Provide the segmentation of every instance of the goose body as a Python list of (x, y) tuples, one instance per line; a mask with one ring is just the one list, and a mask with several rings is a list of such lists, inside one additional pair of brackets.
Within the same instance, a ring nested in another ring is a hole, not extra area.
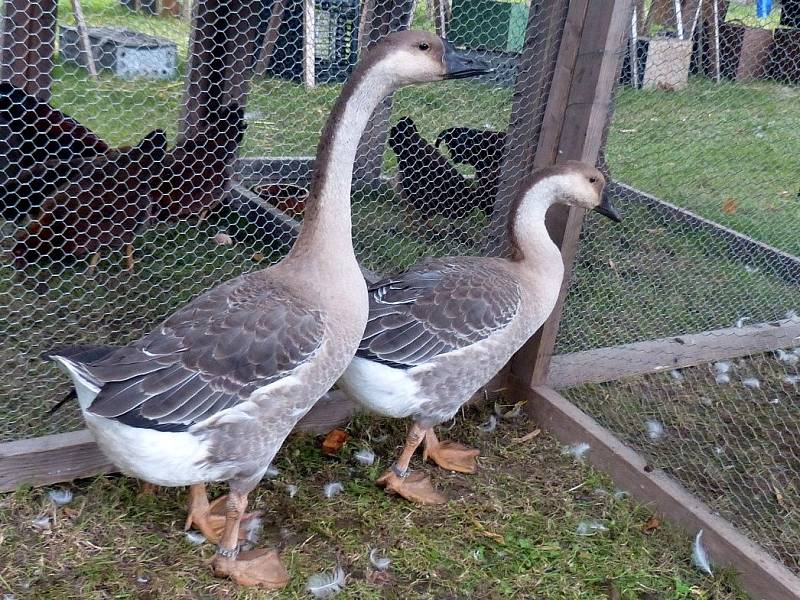
[[(409, 31), (391, 34), (368, 50), (342, 91), (327, 122), (317, 150), (316, 166), (301, 230), (292, 250), (279, 264), (232, 279), (200, 295), (136, 343), (105, 352), (104, 357), (85, 363), (63, 351), (50, 354), (73, 378), (84, 416), (101, 449), (124, 471), (152, 483), (173, 486), (191, 484), (187, 525), (194, 524), (220, 544), (212, 565), (217, 575), (230, 576), (239, 583), (281, 588), (289, 579), (275, 552), (253, 551), (237, 557), (239, 526), (245, 515), (248, 493), (256, 486), (294, 426), (346, 369), (359, 345), (368, 315), (366, 286), (352, 248), (350, 205), (351, 179), (358, 143), (375, 107), (390, 93), (402, 85), (480, 74), (487, 70), (458, 54), (448, 42), (424, 32)], [(230, 491), (222, 506), (208, 505), (203, 485), (206, 481), (227, 481)]]
[(598, 210), (615, 219), (620, 218), (603, 196), (604, 177), (594, 168), (580, 163), (568, 163), (538, 171), (524, 184), (524, 192), (511, 210), (509, 231), (513, 250), (511, 258), (456, 257), (428, 259), (402, 273), (379, 282), (369, 289), (369, 318), (361, 344), (350, 366), (340, 380), (340, 386), (364, 407), (391, 418), (411, 417), (414, 422), (402, 458), (379, 481), (413, 501), (436, 503), (444, 500), (422, 478), (407, 482), (408, 460), (424, 437), (427, 451), (441, 467), (472, 473), (477, 452), (451, 443), (443, 449), (431, 428), (452, 418), (463, 404), (496, 374), (546, 320), (558, 300), (564, 272), (562, 256), (544, 226), (546, 210), (557, 201)]

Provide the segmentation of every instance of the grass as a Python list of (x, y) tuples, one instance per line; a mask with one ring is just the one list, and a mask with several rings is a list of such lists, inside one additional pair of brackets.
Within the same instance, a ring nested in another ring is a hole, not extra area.
[[(479, 434), (476, 425), (488, 416), (472, 407), (448, 435), (481, 448), (480, 470), (473, 476), (452, 475), (428, 467), (436, 485), (452, 499), (446, 506), (423, 509), (386, 495), (371, 483), (387, 464), (403, 436), (402, 423), (358, 419), (350, 428), (350, 440), (338, 457), (323, 457), (315, 437), (295, 437), (284, 447), (276, 463), (281, 475), (261, 485), (253, 495), (253, 505), (266, 511), (262, 545), (278, 545), (292, 577), (289, 588), (278, 594), (241, 589), (211, 577), (207, 565), (214, 547), (188, 545), (182, 533), (184, 490), (164, 489), (151, 498), (137, 498), (137, 482), (118, 476), (100, 477), (70, 485), (76, 497), (70, 506), (54, 509), (43, 490), (23, 489), (0, 498), (2, 547), (12, 549), (0, 564), (0, 590), (21, 599), (100, 598), (307, 598), (304, 586), (309, 575), (341, 565), (349, 576), (342, 598), (508, 598), (664, 600), (693, 599), (737, 600), (746, 598), (726, 571), (709, 578), (689, 565), (691, 538), (665, 523), (648, 536), (641, 530), (652, 514), (628, 499), (619, 497), (606, 479), (564, 454), (553, 440), (544, 435), (524, 443), (514, 441), (534, 428), (528, 421), (501, 422), (493, 435)], [(376, 547), (393, 561), (387, 573), (377, 573), (369, 566), (368, 553)], [(367, 468), (355, 465), (350, 454), (367, 445), (378, 455), (378, 462)], [(607, 529), (588, 536), (577, 535), (579, 522), (598, 519)], [(333, 500), (324, 499), (321, 486), (330, 481), (342, 481), (346, 490)], [(44, 514), (55, 518), (50, 531), (36, 530), (31, 521)], [(300, 486), (293, 500), (285, 492), (287, 483)]]
[[(612, 430), (627, 444), (645, 454), (652, 465), (670, 472), (723, 516), (744, 530), (796, 572), (800, 572), (800, 490), (798, 476), (800, 468), (800, 446), (798, 388), (783, 379), (790, 373), (797, 373), (797, 367), (787, 367), (769, 354), (731, 361), (730, 384), (717, 384), (711, 365), (683, 369), (680, 381), (667, 373), (630, 378), (605, 384), (584, 385), (566, 391), (566, 396)], [(664, 436), (653, 439), (646, 434), (646, 421), (661, 423)], [(756, 378), (761, 386), (757, 389), (744, 387), (742, 380)]]

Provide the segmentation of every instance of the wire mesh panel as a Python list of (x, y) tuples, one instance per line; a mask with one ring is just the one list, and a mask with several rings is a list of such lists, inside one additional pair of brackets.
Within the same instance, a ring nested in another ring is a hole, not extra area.
[[(109, 0), (38, 3), (17, 0), (4, 2), (3, 65), (0, 123), (2, 261), (0, 265), (0, 361), (5, 367), (0, 383), (0, 443), (83, 427), (77, 407), (72, 401), (51, 415), (49, 410), (69, 389), (67, 378), (39, 357), (44, 350), (63, 344), (121, 345), (137, 338), (198, 293), (233, 276), (277, 262), (290, 247), (302, 218), (316, 144), (328, 112), (363, 48), (389, 32), (411, 26), (449, 35), (457, 45), (493, 63), (497, 72), (480, 80), (446, 82), (402, 90), (377, 111), (358, 154), (353, 197), (355, 244), (361, 263), (375, 274), (401, 268), (426, 255), (481, 253), (491, 218), (502, 218), (504, 207), (493, 203), (504, 151), (504, 131), (510, 119), (513, 93), (543, 73), (535, 58), (558, 41), (558, 31), (549, 32), (524, 49), (530, 10), (528, 4), (466, 0), (419, 2), (315, 0), (156, 2), (144, 3)], [(522, 50), (528, 53), (527, 67), (519, 68)]]
[(799, 89), (796, 74), (799, 57), (784, 41), (800, 31), (779, 27), (779, 14), (758, 21), (754, 6), (684, 3), (680, 33), (672, 4), (652, 3), (663, 16), (641, 15), (622, 74), (604, 156), (626, 221), (614, 229), (587, 220), (559, 336), (555, 369), (572, 369), (565, 395), (646, 456), (653, 466), (663, 468), (796, 571), (800, 572), (800, 355), (800, 207), (797, 178)]

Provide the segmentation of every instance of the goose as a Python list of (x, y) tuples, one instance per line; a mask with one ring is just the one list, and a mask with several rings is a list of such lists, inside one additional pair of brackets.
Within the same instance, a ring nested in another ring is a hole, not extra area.
[(444, 469), (466, 473), (475, 472), (478, 451), (450, 441), (439, 441), (433, 427), (453, 418), (461, 406), (498, 371), (547, 319), (557, 302), (564, 273), (562, 257), (545, 226), (545, 212), (555, 202), (594, 210), (616, 221), (622, 220), (605, 193), (605, 178), (596, 168), (579, 162), (566, 162), (536, 171), (524, 183), (523, 190), (511, 207), (508, 225), (511, 253), (509, 258), (479, 257), (427, 258), (398, 275), (381, 280), (369, 288), (369, 317), (364, 336), (353, 360), (338, 383), (345, 393), (370, 411), (393, 418), (411, 417), (412, 422), (401, 455), (376, 482), (388, 491), (420, 504), (441, 504), (447, 499), (432, 486), (430, 478), (408, 467), (417, 447), (424, 442), (423, 460), (430, 459)]
[[(246, 511), (248, 494), (256, 487), (292, 428), (332, 386), (350, 362), (360, 342), (368, 315), (366, 286), (352, 247), (350, 201), (353, 167), (359, 140), (374, 110), (386, 96), (403, 85), (474, 76), (489, 72), (482, 63), (461, 55), (450, 42), (424, 32), (408, 31), (392, 33), (368, 49), (342, 90), (327, 121), (317, 149), (316, 164), (301, 230), (288, 256), (275, 265), (234, 278), (198, 296), (141, 339), (106, 353), (101, 349), (57, 349), (49, 354), (72, 378), (85, 421), (103, 452), (121, 471), (158, 486), (190, 486), (188, 520), (219, 545), (211, 565), (216, 576), (229, 577), (240, 584), (279, 588), (288, 583), (288, 574), (275, 550), (259, 549), (238, 553), (239, 528)], [(205, 482), (226, 481), (230, 493), (212, 506), (207, 500)], [(84, 362), (75, 357), (92, 355), (100, 359)]]

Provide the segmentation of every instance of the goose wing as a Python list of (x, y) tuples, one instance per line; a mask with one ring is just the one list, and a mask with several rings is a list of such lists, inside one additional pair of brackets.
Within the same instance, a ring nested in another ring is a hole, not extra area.
[(247, 401), (255, 390), (293, 374), (318, 352), (324, 338), (324, 315), (319, 311), (309, 309), (304, 301), (288, 289), (272, 280), (263, 271), (245, 275), (208, 291), (168, 318), (160, 327), (132, 345), (116, 350), (106, 357), (81, 367), (83, 371), (99, 384), (100, 392), (88, 408), (91, 413), (120, 421), (128, 425), (166, 431), (182, 431), (223, 411)]
[(383, 280), (369, 290), (369, 319), (357, 356), (399, 368), (409, 368), (426, 363), (438, 356), (473, 344), (506, 327), (517, 313), (521, 302), (520, 287), (512, 275), (488, 260), (458, 258), (427, 261), (399, 275)]

